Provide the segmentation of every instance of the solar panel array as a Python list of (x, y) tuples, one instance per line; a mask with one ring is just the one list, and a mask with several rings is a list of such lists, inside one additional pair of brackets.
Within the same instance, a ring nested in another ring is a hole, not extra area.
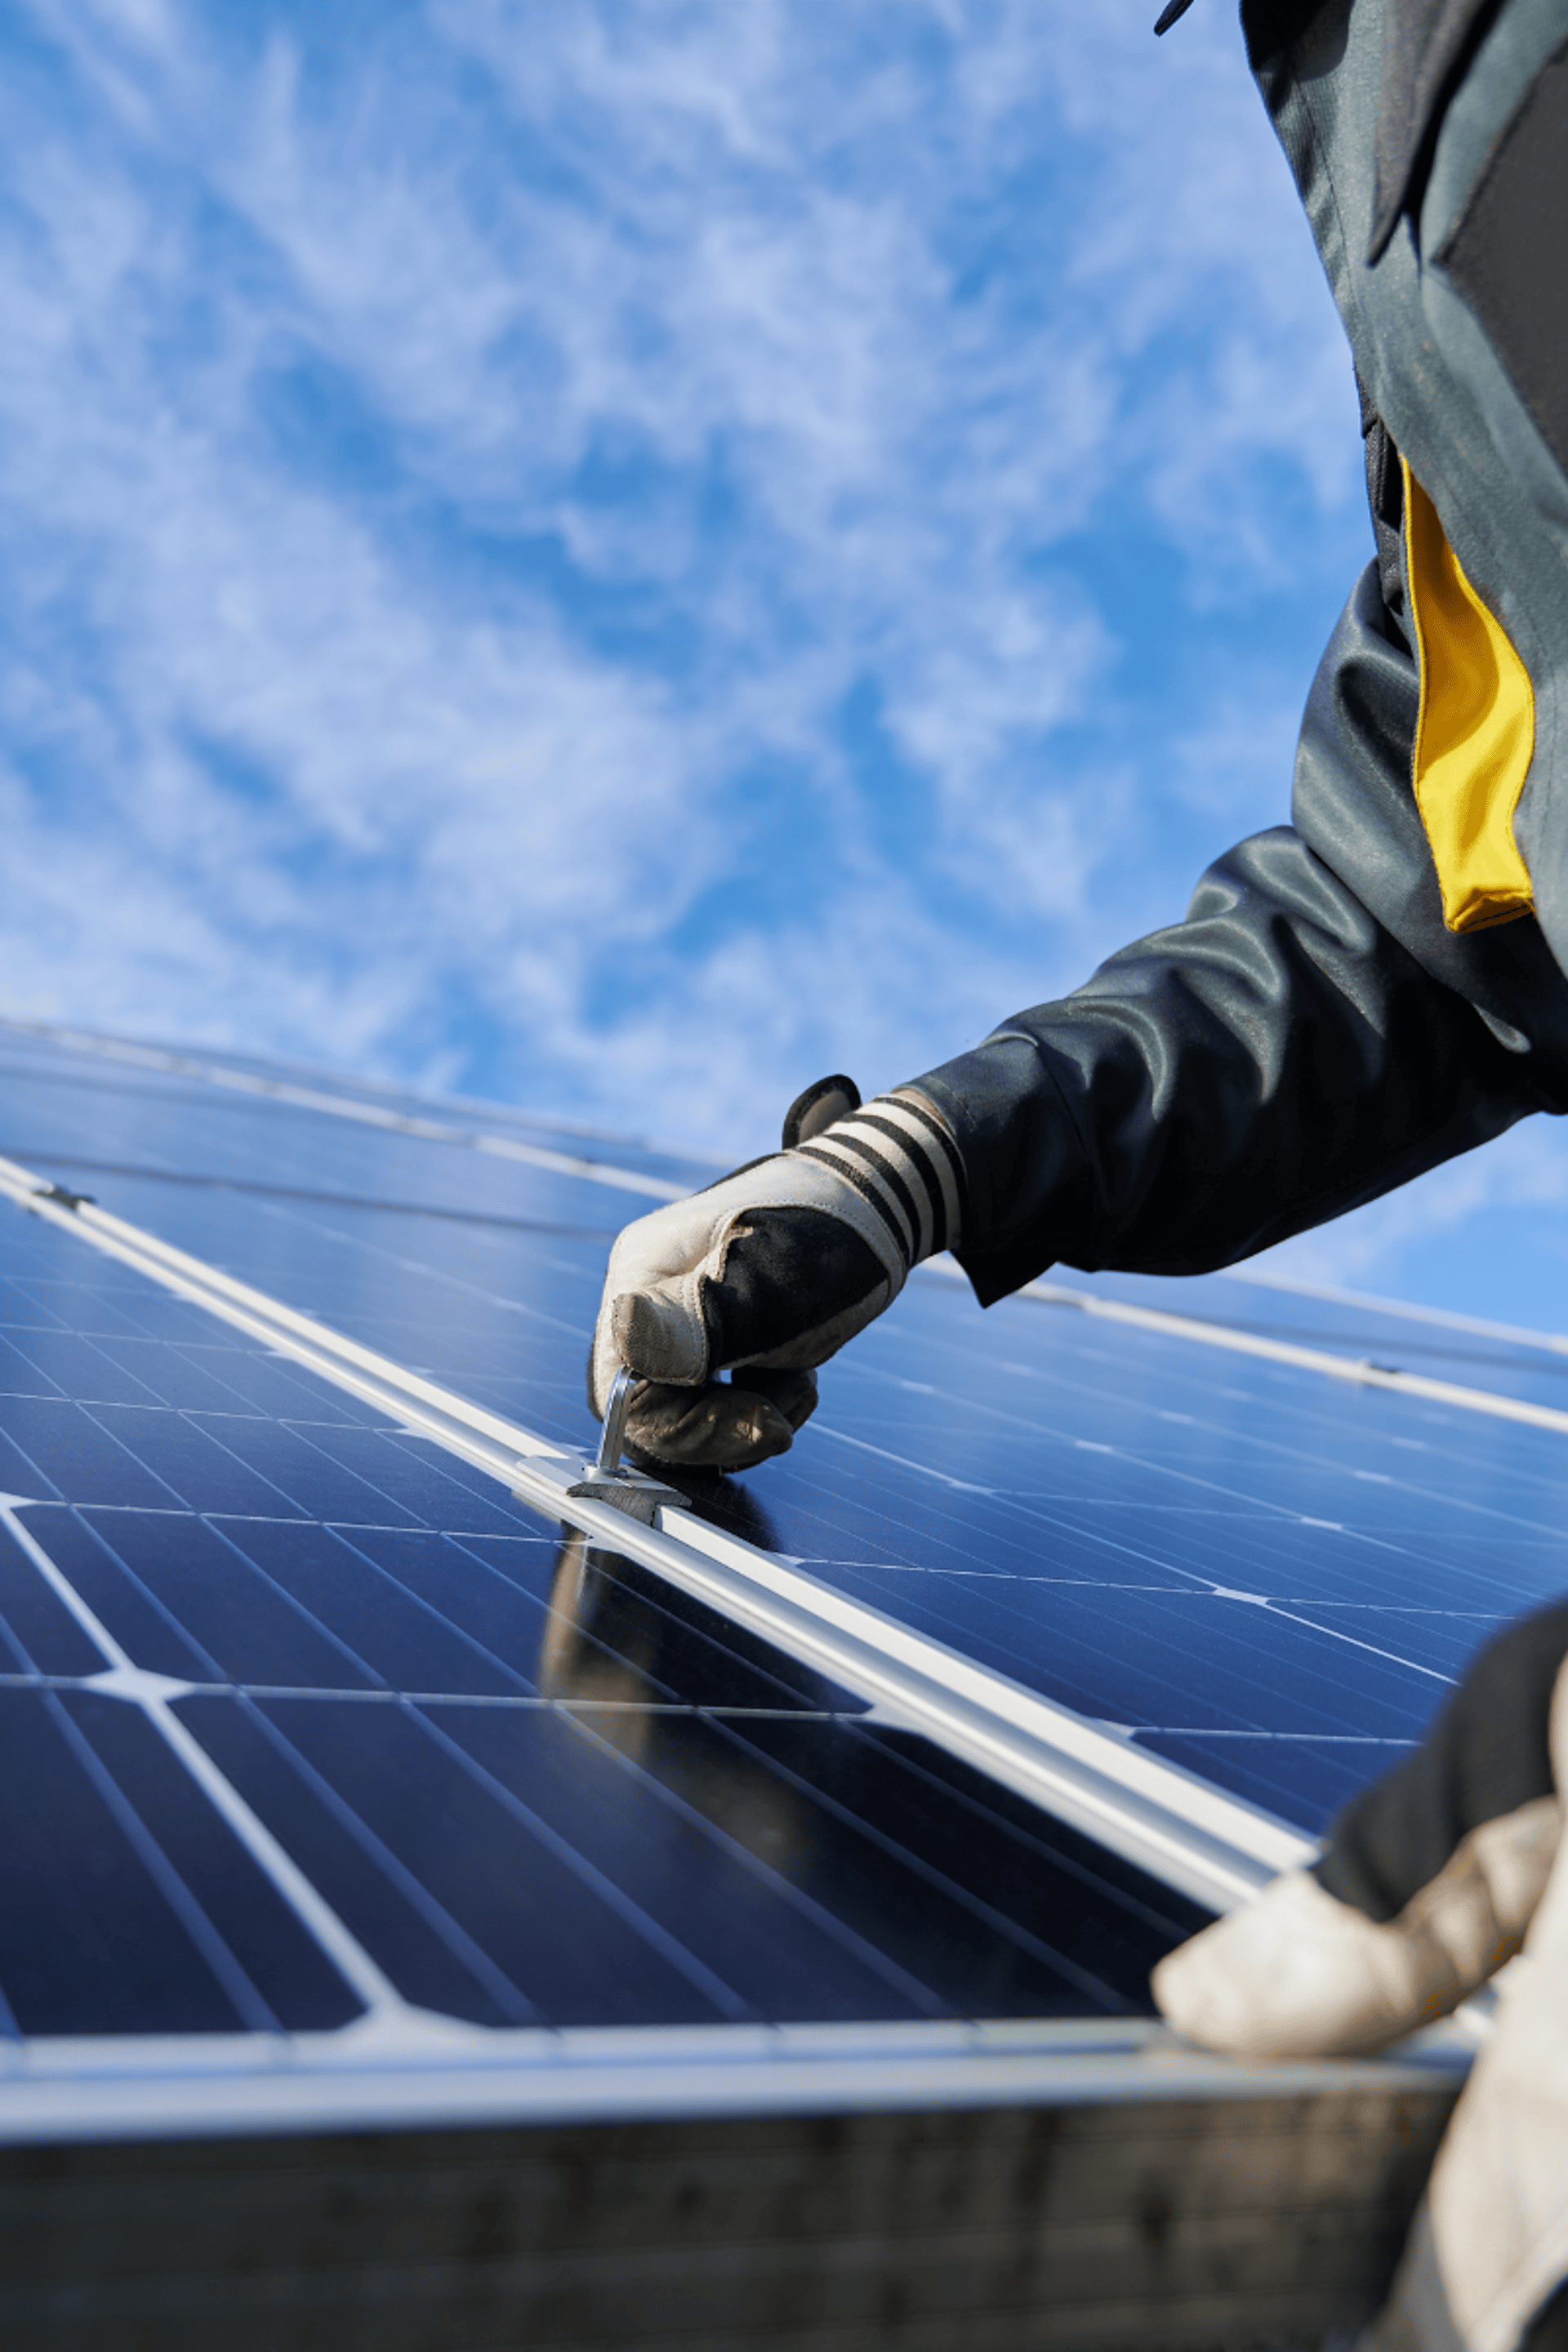
[[(13, 2036), (333, 2032), (384, 1998), (482, 2028), (1107, 2014), (1145, 2009), (1149, 1964), (1202, 1916), (1182, 1897), (636, 1563), (547, 1522), (468, 1462), (62, 1231), (0, 1209), (0, 1833), (13, 1899), (0, 1910), (0, 1979)], [(701, 1514), (881, 1614), (1314, 1834), (1343, 1798), (1416, 1738), (1467, 1656), (1498, 1622), (1564, 1588), (1564, 1433), (1025, 1297), (981, 1317), (961, 1285), (931, 1273), (824, 1375), (824, 1405), (786, 1461), (691, 1489)], [(4, 1031), (0, 1152), (550, 1441), (591, 1451), (582, 1368), (609, 1237), (626, 1216), (714, 1171), (678, 1157), (473, 1106), (436, 1104), (256, 1063), (215, 1073)], [(1561, 1397), (1559, 1359), (1530, 1344), (1219, 1279), (1179, 1286), (1061, 1276), (1086, 1297), (1207, 1316), (1215, 1332), (1368, 1357), (1538, 1403)]]

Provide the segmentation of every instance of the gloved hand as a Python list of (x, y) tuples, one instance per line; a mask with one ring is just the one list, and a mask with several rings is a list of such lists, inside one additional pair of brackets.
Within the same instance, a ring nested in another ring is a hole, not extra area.
[[(643, 1465), (743, 1469), (786, 1450), (816, 1402), (815, 1370), (892, 1302), (913, 1264), (959, 1240), (963, 1176), (956, 1143), (941, 1114), (917, 1091), (905, 1087), (862, 1108), (854, 1082), (836, 1076), (806, 1091), (785, 1117), (782, 1153), (752, 1163), (702, 1192), (637, 1220), (619, 1234), (611, 1254), (589, 1367), (590, 1404), (601, 1419), (616, 1371), (624, 1364), (640, 1378), (627, 1420), (627, 1452)], [(739, 1367), (742, 1377), (726, 1382), (717, 1375)]]
[(1394, 1921), (1377, 1922), (1330, 1895), (1309, 1871), (1285, 1873), (1257, 1899), (1203, 1931), (1159, 1964), (1152, 1979), (1158, 2008), (1188, 2040), (1254, 2059), (1365, 2054), (1448, 2013), (1517, 1952), (1545, 1884), (1559, 1839), (1559, 1806), (1544, 1797), (1518, 1813), (1469, 1834), (1436, 1880), (1419, 1891)]
[(1159, 2009), (1187, 2039), (1243, 2056), (1279, 2058), (1368, 2053), (1450, 2011), (1519, 1951), (1547, 1883), (1560, 1839), (1563, 1813), (1551, 1738), (1555, 1691), (1561, 1752), (1568, 1725), (1568, 1604), (1560, 1604), (1510, 1626), (1481, 1653), (1415, 1754), (1354, 1800), (1334, 1824), (1325, 1853), (1311, 1872), (1286, 1873), (1254, 1900), (1184, 1944), (1155, 1969), (1152, 1984)]

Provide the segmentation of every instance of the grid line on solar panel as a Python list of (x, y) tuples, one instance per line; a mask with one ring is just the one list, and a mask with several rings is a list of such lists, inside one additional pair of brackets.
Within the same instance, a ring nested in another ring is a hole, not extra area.
[[(175, 1753), (209, 1803), (208, 1835), (237, 1840), (269, 1887), (274, 1908), (281, 1901), (363, 1998), (374, 2000), (384, 1991), (385, 1980), (236, 1791), (201, 1752), (174, 1713), (170, 1699), (181, 1690), (179, 1682), (137, 1664), (72, 1584), (20, 1516), (24, 1504), (13, 1496), (0, 1509), (6, 1531), (95, 1647), (104, 1664), (77, 1702), (110, 1700), (139, 1710), (148, 1730)], [(63, 1899), (68, 1915), (77, 1897), (79, 1871), (32, 1873), (31, 1904), (24, 1911), (24, 1965), (61, 1940), (58, 1913)], [(180, 1997), (182, 1960), (190, 1961), (176, 1939), (173, 1958), (165, 1958), (158, 1971), (159, 1990)], [(135, 1947), (150, 1909), (143, 1888), (142, 1903), (132, 1906), (130, 1937), (120, 1921), (121, 1937)], [(79, 1963), (91, 1944), (105, 1941), (97, 1922), (91, 1939), (77, 1928), (65, 1937)], [(151, 1944), (168, 1943), (168, 1920), (153, 1903)], [(95, 1990), (112, 2002), (123, 1990), (110, 1969)], [(67, 1843), (65, 1852), (92, 1851), (91, 1833)], [(47, 1798), (58, 1792), (58, 1777), (39, 1776)], [(55, 1937), (36, 1932), (34, 1920), (55, 1925)], [(163, 1910), (181, 1914), (184, 1906), (165, 1900)], [(198, 2021), (184, 2018), (184, 2030), (201, 2030)], [(147, 1835), (153, 1850), (162, 1850), (150, 1831)], [(44, 2021), (55, 2014), (45, 2000)]]
[[(857, 1704), (635, 1569), (558, 1549), (522, 1507), (481, 1495), (479, 1474), (354, 1405), (334, 1423), (282, 1429), (257, 1415), (224, 1419), (271, 1473), (284, 1512), (248, 1517), (183, 1508), (179, 1482), (191, 1482), (190, 1412), (149, 1403), (112, 1443), (52, 1450), (54, 1498), (20, 1491), (3, 1510), (15, 1548), (0, 1551), (0, 1629), (22, 1672), (0, 1684), (0, 1721), (23, 1704), (65, 1708), (79, 1741), (114, 1739), (114, 1722), (173, 1726), (202, 1757), (201, 1797), (228, 1791), (228, 1818), (203, 1833), (235, 1835), (287, 1913), (300, 1887), (276, 1862), (327, 1850), (348, 1924), (321, 1969), (339, 2011), (426, 1997), (445, 2015), (513, 2023), (536, 2017), (767, 2015), (767, 1987), (740, 1992), (586, 1857), (583, 1832), (568, 1837), (468, 1752), (481, 1720), (509, 1725), (510, 1754), (524, 1724), (566, 1721), (615, 1759), (642, 1797), (700, 1827), (709, 1873), (719, 1852), (766, 1890), (773, 1990), (800, 2014), (949, 2014), (1007, 1958), (1009, 1995), (1048, 2007), (1137, 2005), (1137, 1964), (1108, 1981), (1017, 1918), (1018, 1891), (997, 1903), (989, 1881), (945, 1889), (943, 1941), (961, 1956), (937, 1991), (844, 1920), (765, 1850), (783, 1806), (817, 1860), (837, 1841), (833, 1890), (843, 1907), (877, 1853), (912, 1916), (937, 1898), (929, 1869), (842, 1799), (843, 1757), (813, 1788), (767, 1758), (756, 1736), (779, 1721), (852, 1739)], [(23, 1985), (22, 2025), (33, 2031), (168, 2027), (215, 2030), (321, 2023), (322, 1984), (277, 1986), (278, 1958), (247, 1969), (168, 1854), (166, 1788), (142, 1819), (121, 1779), (114, 1805), (89, 1770), (72, 1821), (79, 1851), (99, 1844), (163, 1990), (107, 1964), (48, 1990), (37, 1906), (32, 1954), (0, 1951), (0, 1978)], [(608, 1914), (633, 1939), (597, 1983), (536, 1953), (521, 1977), (548, 1979), (543, 2011), (497, 1947), (517, 1942), (516, 1884), (539, 1882), (542, 1853), (594, 1904), (601, 1954)], [(757, 1852), (648, 1769), (660, 1741), (741, 1738), (746, 1769), (721, 1775), (773, 1820)], [(489, 1794), (493, 1833), (470, 1844), (457, 1881), (435, 1829), (405, 1853), (432, 1752)], [(346, 1449), (338, 1497), (369, 1496), (376, 1523), (319, 1519), (288, 1488)], [(104, 1266), (99, 1281), (60, 1285), (90, 1326), (108, 1307), (134, 1324), (150, 1296), (142, 1285)], [(1114, 1864), (1113, 1905), (1137, 1882), (1144, 1945), (1172, 1940), (1191, 1910)], [(40, 1483), (37, 1399), (0, 1396), (0, 1422), (34, 1450), (17, 1460)], [(496, 1808), (528, 1843), (528, 1870), (498, 1892), (492, 1854)], [(442, 1691), (407, 1671), (436, 1658), (437, 1620), (468, 1687)], [(291, 1669), (280, 1684), (237, 1678), (263, 1655)], [(118, 1847), (89, 1801), (93, 1789), (122, 1829)], [(437, 1555), (461, 1568), (433, 1607)], [(100, 1919), (74, 1936), (79, 1954), (103, 1945)], [(708, 1706), (658, 1695), (693, 1680)], [(367, 1769), (376, 1724), (395, 1743)], [(238, 1339), (214, 1355), (239, 1363), (256, 1352)], [(418, 1522), (437, 1501), (458, 1531)], [(411, 1782), (396, 1763), (415, 1751), (426, 1759)], [(751, 1708), (719, 1705), (718, 1676)], [(1057, 1833), (1058, 1850), (1093, 1855), (1086, 1842)], [(68, 1715), (95, 1709), (90, 1737)], [(149, 1864), (138, 1887), (126, 1853)], [(94, 1498), (71, 1495), (80, 1467)], [(300, 1679), (329, 1658), (327, 1681)], [(76, 1433), (102, 1424), (79, 1410)]]
[[(710, 1171), (694, 1171), (688, 1163), (678, 1177), (602, 1159), (580, 1148), (563, 1150), (559, 1144), (492, 1132), (468, 1130), (428, 1116), (399, 1112), (279, 1081), (275, 1086), (254, 1085), (249, 1089), (262, 1098), (258, 1107), (270, 1111), (282, 1108), (329, 1120), (344, 1119), (448, 1150), (452, 1148), (555, 1172), (618, 1192), (660, 1201), (680, 1197)], [(225, 1087), (247, 1084), (237, 1076), (216, 1073), (212, 1082)]]
[[(1219, 1323), (1183, 1313), (1168, 1306), (1153, 1307), (1089, 1295), (1038, 1281), (1024, 1286), (1019, 1296), (1226, 1351), (1276, 1367), (1286, 1363), (1353, 1387), (1381, 1390), (1568, 1434), (1568, 1412), (1560, 1402), (1542, 1402), (1524, 1391), (1531, 1382), (1538, 1387), (1548, 1368), (1509, 1363), (1509, 1378), (1483, 1386), (1440, 1376), (1436, 1361), (1416, 1369), (1366, 1355), (1304, 1344), (1277, 1328), (1258, 1328), (1232, 1317)], [(1452, 1372), (1452, 1349), (1441, 1352), (1441, 1370)], [(1437, 1360), (1440, 1350), (1429, 1344), (1427, 1356)], [(1512, 1374), (1522, 1373), (1525, 1388)]]
[[(1460, 1512), (1482, 1536), (1489, 1521), (1497, 1531), (1543, 1537), (1559, 1536), (1562, 1523), (1549, 1515), (1568, 1482), (1568, 1458), (1544, 1449), (1521, 1477), (1514, 1446), (1469, 1452), (1462, 1443), (1435, 1450), (1421, 1479), (1366, 1465), (1368, 1453), (1405, 1434), (1400, 1400), (1387, 1400), (1391, 1411), (1370, 1427), (1364, 1414), (1316, 1423), (1334, 1454), (1285, 1441), (1255, 1425), (1238, 1428), (1221, 1418), (1185, 1414), (1179, 1441), (1156, 1427), (1138, 1432), (1139, 1401), (1100, 1390), (1080, 1377), (1029, 1415), (957, 1397), (932, 1418), (947, 1440), (947, 1460), (971, 1475), (963, 1478), (950, 1465), (940, 1479), (1034, 1502), (1070, 1494), (1084, 1499), (1110, 1495), (1108, 1465), (1114, 1463), (1118, 1478), (1138, 1477), (1145, 1498), (1188, 1499), (1288, 1516), (1302, 1525), (1407, 1524), (1413, 1510), (1426, 1505), (1428, 1519)], [(995, 1473), (1017, 1454), (1009, 1433), (1027, 1438), (1031, 1456), (1004, 1486)], [(917, 1449), (900, 1458), (913, 1478), (931, 1475)], [(1115, 1429), (1117, 1439), (1085, 1439), (1083, 1430), (1097, 1426)], [(863, 1388), (877, 1368), (861, 1362), (852, 1375)], [(912, 1412), (905, 1424), (910, 1437), (921, 1437), (921, 1416)], [(1342, 1520), (1324, 1507), (1331, 1496), (1345, 1507)], [(1353, 1438), (1363, 1464), (1338, 1450)], [(1074, 1454), (1104, 1458), (1075, 1465)]]
[(1143, 1304), (1157, 1297), (1188, 1300), (1198, 1311), (1220, 1320), (1251, 1322), (1259, 1328), (1317, 1337), (1332, 1332), (1338, 1325), (1352, 1324), (1357, 1337), (1342, 1343), (1361, 1346), (1368, 1334), (1396, 1344), (1454, 1343), (1460, 1347), (1487, 1345), (1498, 1361), (1513, 1360), (1519, 1354), (1568, 1357), (1568, 1337), (1548, 1330), (1528, 1328), (1471, 1315), (1283, 1276), (1264, 1261), (1233, 1266), (1211, 1275), (1158, 1280), (1102, 1271), (1089, 1276), (1075, 1272), (1072, 1281), (1091, 1294), (1128, 1297)]

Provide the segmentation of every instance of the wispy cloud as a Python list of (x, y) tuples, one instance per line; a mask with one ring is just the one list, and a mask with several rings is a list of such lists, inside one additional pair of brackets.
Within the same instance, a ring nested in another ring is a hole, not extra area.
[(0, 737), (13, 891), (0, 992), (84, 1019), (337, 1058), (744, 1146), (820, 1065), (885, 1085), (958, 1047), (1181, 904), (1205, 857), (1285, 809), (1294, 707), (1363, 541), (1343, 347), (1231, 26), (1196, 13), (1157, 46), (1139, 8), (881, 0), (861, 8), (449, 0), (352, 12), (159, 0), (37, 3), (10, 38), (0, 283), (9, 344), (0, 392)]

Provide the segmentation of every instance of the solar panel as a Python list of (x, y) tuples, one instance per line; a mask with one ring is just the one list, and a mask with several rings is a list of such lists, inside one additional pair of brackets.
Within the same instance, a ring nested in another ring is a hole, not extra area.
[(900, 1733), (867, 1720), (865, 1705), (614, 1553), (558, 1530), (450, 1454), (88, 1248), (73, 1234), (8, 1216), (0, 1226), (0, 1474), (9, 1498), (0, 1509), (1, 1827), (14, 1895), (0, 1915), (0, 1979), (16, 2035), (316, 2033), (399, 2005), (487, 2027), (1124, 2013), (1144, 2008), (1151, 1959), (1199, 1916), (1180, 1898)]
[[(1561, 1581), (1556, 1365), (1527, 1339), (1249, 1286), (1055, 1279), (983, 1319), (951, 1269), (932, 1268), (825, 1375), (823, 1409), (788, 1457), (742, 1479), (691, 1479), (651, 1528), (567, 1493), (596, 1443), (582, 1372), (608, 1242), (626, 1217), (712, 1174), (675, 1150), (300, 1070), (0, 1024), (0, 2226), (14, 2227), (0, 2310), (8, 2337), (77, 2323), (174, 2345), (197, 2306), (259, 2352), (285, 2311), (343, 2343), (638, 2340), (647, 2312), (685, 2343), (738, 2262), (840, 2327), (909, 2289), (1013, 2327), (1055, 2304), (1104, 2231), (1132, 2234), (1092, 2292), (1122, 2295), (1141, 2342), (1213, 2295), (1241, 2233), (1251, 2247), (1238, 2309), (1253, 2334), (1368, 2309), (1471, 2045), (1468, 2026), (1405, 2060), (1275, 2071), (1181, 2052), (1148, 2012), (1152, 1960), (1310, 1844), (1334, 1802), (1407, 1744), (1489, 1625)], [(1280, 2202), (1319, 2217), (1334, 2258), (1306, 2281)], [(560, 2315), (561, 2263), (599, 2283), (574, 2335)], [(1359, 2150), (1357, 2186), (1337, 2185), (1328, 2147)]]
[[(1189, 1286), (1062, 1277), (1093, 1308), (1153, 1310), (1156, 1323), (1123, 1324), (1049, 1298), (1019, 1298), (981, 1318), (959, 1286), (930, 1275), (827, 1372), (824, 1407), (786, 1461), (692, 1497), (704, 1516), (877, 1611), (1315, 1835), (1338, 1803), (1416, 1737), (1469, 1653), (1500, 1620), (1564, 1587), (1562, 1433), (1408, 1391), (1332, 1380), (1289, 1350), (1470, 1386), (1551, 1414), (1559, 1360), (1544, 1349), (1219, 1278)], [(708, 1171), (634, 1152), (594, 1173), (486, 1152), (460, 1122), (426, 1120), (450, 1135), (410, 1132), (310, 1105), (37, 1046), (49, 1076), (10, 1081), (9, 1120), (47, 1174), (86, 1185), (75, 1152), (113, 1171), (157, 1165), (162, 1174), (95, 1173), (103, 1199), (128, 1217), (562, 1445), (592, 1444), (580, 1377), (608, 1234), (643, 1202)], [(1206, 1322), (1215, 1346), (1158, 1324), (1173, 1308)]]

